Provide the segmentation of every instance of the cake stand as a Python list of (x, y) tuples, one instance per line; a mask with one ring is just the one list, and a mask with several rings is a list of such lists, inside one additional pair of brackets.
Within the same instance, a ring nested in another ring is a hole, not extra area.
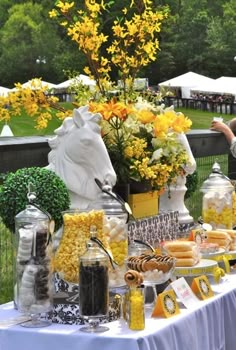
[(187, 267), (175, 267), (173, 273), (175, 277), (188, 277), (192, 278), (197, 277), (203, 275), (209, 276), (213, 276), (215, 281), (219, 282), (220, 278), (224, 275), (224, 271), (219, 267), (217, 261), (208, 259), (201, 259), (195, 266)]

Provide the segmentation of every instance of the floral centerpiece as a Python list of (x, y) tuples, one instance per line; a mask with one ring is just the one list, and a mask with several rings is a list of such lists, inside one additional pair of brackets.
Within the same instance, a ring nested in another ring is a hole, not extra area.
[(142, 182), (143, 181), (150, 183), (152, 189), (156, 190), (160, 193), (164, 190), (165, 186), (171, 183), (178, 175), (183, 174), (186, 165), (188, 161), (187, 153), (177, 138), (178, 133), (189, 131), (192, 122), (181, 113), (176, 113), (172, 108), (156, 107), (154, 111), (154, 106), (143, 101), (139, 100), (137, 104), (129, 105), (113, 100), (107, 103), (90, 103), (90, 110), (101, 113), (103, 117), (102, 126), (104, 140), (108, 150), (110, 157), (118, 178), (118, 183), (128, 183), (132, 181)]

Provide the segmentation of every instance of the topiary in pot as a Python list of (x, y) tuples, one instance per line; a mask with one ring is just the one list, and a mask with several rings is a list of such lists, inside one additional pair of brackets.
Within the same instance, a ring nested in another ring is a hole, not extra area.
[(50, 214), (55, 221), (55, 231), (62, 225), (62, 217), (61, 212), (69, 209), (70, 203), (69, 193), (63, 181), (53, 172), (47, 169), (39, 167), (32, 167), (30, 168), (23, 168), (16, 171), (15, 173), (11, 172), (6, 176), (0, 189), (0, 216), (5, 225), (13, 232), (15, 231), (15, 225), (14, 218), (16, 214), (25, 209), (25, 208), (28, 203), (27, 195), (29, 182), (33, 184), (36, 195), (36, 203)]

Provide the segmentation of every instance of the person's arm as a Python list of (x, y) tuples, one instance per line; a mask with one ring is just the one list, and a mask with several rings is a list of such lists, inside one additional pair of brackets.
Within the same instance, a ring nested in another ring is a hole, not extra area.
[(224, 133), (226, 139), (230, 145), (235, 137), (234, 133), (232, 131), (229, 126), (222, 122), (216, 121), (212, 121), (210, 130), (218, 131)]

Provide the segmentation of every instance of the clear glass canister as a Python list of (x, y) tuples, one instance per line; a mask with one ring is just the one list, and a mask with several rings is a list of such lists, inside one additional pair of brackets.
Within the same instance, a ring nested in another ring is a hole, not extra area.
[(132, 330), (143, 330), (145, 327), (145, 313), (144, 308), (145, 302), (144, 293), (144, 289), (141, 285), (140, 287), (131, 287), (129, 288), (128, 297), (128, 304), (129, 302), (128, 311), (128, 320), (129, 328)]
[[(33, 321), (31, 325), (33, 327), (48, 325), (49, 321), (42, 323), (38, 319), (40, 315), (47, 313), (52, 309), (52, 304), (53, 286), (50, 260), (51, 256), (51, 252), (49, 247), (50, 239), (49, 227), (50, 221), (48, 216), (32, 204), (27, 205), (25, 210), (16, 215), (15, 219), (16, 245), (16, 283), (15, 300), (19, 311), (32, 317)], [(30, 326), (30, 322), (28, 322), (26, 326)]]
[(108, 269), (109, 261), (108, 257), (104, 251), (100, 248), (96, 242), (89, 240), (87, 244), (87, 249), (85, 253), (80, 257), (79, 266), (79, 300), (80, 314), (82, 317), (91, 321), (91, 319), (106, 316), (108, 312), (109, 302), (108, 277)]
[(234, 188), (229, 179), (222, 173), (219, 163), (215, 162), (212, 168), (212, 172), (209, 176), (203, 183), (201, 190), (203, 194), (202, 203), (202, 216), (203, 222), (211, 225), (213, 229), (222, 228), (228, 229), (232, 229), (233, 221), (232, 209), (233, 203), (233, 194)]
[(124, 286), (124, 274), (126, 270), (125, 264), (128, 254), (128, 224), (127, 226), (128, 215), (121, 201), (116, 199), (116, 195), (112, 192), (112, 188), (108, 185), (104, 185), (103, 190), (104, 188), (105, 192), (101, 191), (96, 201), (92, 203), (92, 209), (102, 209), (105, 213), (103, 227), (103, 231), (106, 236), (108, 240), (109, 247), (113, 258), (117, 264), (117, 267), (114, 269), (111, 268), (109, 272), (109, 286), (112, 287)]
[(150, 254), (152, 251), (151, 247), (146, 244), (144, 243), (146, 242), (137, 241), (135, 240), (129, 244), (128, 251), (128, 255), (131, 256), (139, 256), (143, 254)]

